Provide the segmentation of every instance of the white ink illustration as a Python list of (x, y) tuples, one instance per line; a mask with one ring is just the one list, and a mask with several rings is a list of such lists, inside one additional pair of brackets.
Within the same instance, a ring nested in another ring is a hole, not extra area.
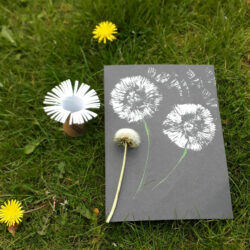
[[(199, 90), (200, 94), (206, 105), (213, 108), (217, 107), (216, 99), (208, 89), (204, 85), (204, 81), (192, 70), (187, 65), (183, 76), (173, 71), (169, 72), (159, 72), (153, 67), (149, 67), (147, 71), (148, 76), (153, 80), (154, 84), (147, 78), (140, 75), (122, 78), (115, 86), (111, 93), (111, 98), (110, 102), (115, 113), (122, 119), (124, 119), (129, 123), (143, 121), (148, 141), (148, 151), (145, 165), (140, 182), (135, 195), (142, 189), (148, 164), (150, 149), (150, 131), (145, 119), (152, 117), (157, 110), (162, 99), (162, 96), (158, 90), (157, 83), (170, 89), (175, 89), (181, 98), (189, 98), (194, 88)], [(163, 123), (164, 128), (163, 133), (168, 136), (171, 142), (175, 143), (179, 147), (185, 149), (177, 163), (171, 170), (153, 189), (157, 188), (161, 184), (167, 180), (176, 167), (180, 164), (187, 154), (188, 150), (199, 152), (212, 141), (215, 135), (216, 127), (211, 112), (200, 104), (177, 104), (171, 112), (166, 117)], [(213, 72), (206, 69), (206, 76), (213, 81)]]
[[(188, 91), (188, 87), (186, 82), (185, 80), (180, 78), (178, 74), (174, 72), (169, 73), (165, 72), (160, 72), (162, 73), (157, 74), (157, 71), (154, 67), (150, 67), (148, 70), (148, 75), (158, 83), (160, 83), (164, 85), (169, 89), (175, 88), (180, 96), (182, 97), (184, 95), (183, 90)], [(189, 96), (189, 91), (188, 94)]]
[(206, 67), (205, 72), (206, 70), (206, 75), (208, 79), (208, 81), (206, 81), (210, 84), (213, 84), (215, 86), (216, 85), (216, 81), (213, 71), (210, 69), (212, 68)]
[(151, 117), (158, 109), (159, 104), (162, 99), (162, 95), (159, 92), (157, 86), (149, 81), (146, 77), (140, 76), (134, 76), (123, 78), (115, 86), (111, 93), (111, 98), (110, 103), (112, 106), (115, 113), (122, 119), (126, 119), (129, 123), (133, 122), (137, 122), (147, 117)]
[(199, 104), (183, 104), (181, 105), (176, 105), (172, 111), (168, 114), (163, 124), (164, 128), (163, 133), (168, 136), (171, 141), (181, 148), (189, 149), (195, 151), (201, 151), (203, 147), (209, 144), (213, 140), (215, 133), (216, 127), (213, 121), (213, 118), (209, 110), (205, 108)]
[[(188, 67), (186, 73), (188, 80), (189, 78), (189, 85), (192, 86), (193, 86), (201, 90), (201, 93), (202, 97), (205, 101), (206, 105), (211, 107), (216, 108), (217, 106), (216, 100), (215, 99), (212, 95), (212, 94), (204, 85), (203, 81), (198, 77), (194, 71), (189, 68)], [(206, 82), (210, 84), (216, 85), (216, 81), (214, 77), (213, 72), (207, 67), (205, 70), (207, 80)]]
[(163, 84), (167, 82), (168, 82), (169, 78), (170, 80), (171, 75), (168, 73), (163, 72), (159, 74), (155, 77), (155, 79), (156, 81), (162, 83)]
[(162, 179), (159, 183), (155, 185), (153, 189), (157, 188), (161, 184), (167, 180), (168, 178), (185, 157), (187, 153), (187, 150), (200, 151), (206, 146), (213, 141), (215, 136), (216, 128), (211, 112), (206, 108), (199, 104), (177, 104), (174, 108), (167, 116), (163, 123), (163, 133), (168, 136), (169, 139), (179, 147), (184, 149), (184, 151), (177, 163), (168, 174), (167, 176)]
[(158, 109), (160, 103), (162, 99), (162, 96), (159, 92), (157, 86), (145, 77), (140, 75), (136, 76), (132, 76), (123, 78), (116, 84), (114, 88), (111, 92), (111, 98), (110, 103), (113, 108), (114, 112), (122, 119), (126, 119), (128, 123), (143, 121), (145, 130), (147, 137), (148, 143), (148, 147), (146, 160), (141, 179), (140, 181), (134, 197), (135, 198), (136, 194), (141, 190), (143, 186), (147, 168), (148, 168), (148, 164), (150, 149), (150, 132), (147, 124), (145, 119), (151, 117)]
[(186, 72), (186, 74), (190, 82), (191, 86), (194, 86), (198, 88), (199, 89), (200, 89), (204, 87), (203, 82), (200, 78), (196, 76), (195, 72), (189, 68), (188, 69)]
[[(193, 87), (198, 89), (207, 106), (209, 106), (213, 108), (217, 108), (217, 103), (211, 92), (203, 85), (205, 85), (203, 80), (199, 77), (197, 75), (194, 71), (187, 66), (186, 65), (186, 70), (184, 72), (185, 76), (184, 78), (175, 72), (162, 72), (158, 74), (156, 69), (153, 67), (149, 67), (147, 72), (149, 76), (153, 79), (158, 83), (162, 83), (163, 84), (169, 89), (176, 89), (180, 97), (190, 97), (190, 94)], [(216, 81), (212, 70), (208, 67), (205, 70), (205, 74), (207, 78), (207, 83), (211, 84), (216, 85)]]
[(82, 83), (78, 89), (79, 82), (75, 81), (74, 89), (70, 80), (67, 80), (62, 82), (59, 86), (54, 87), (50, 92), (48, 92), (43, 103), (47, 106), (44, 107), (45, 112), (53, 119), (62, 123), (69, 119), (69, 124), (82, 124), (93, 118), (98, 115), (94, 112), (89, 109), (99, 109), (100, 105), (99, 99), (95, 90), (89, 90), (90, 86), (86, 84)]
[(155, 77), (156, 73), (156, 69), (153, 67), (149, 67), (148, 70), (148, 75), (149, 73), (150, 77), (154, 78), (152, 77)]

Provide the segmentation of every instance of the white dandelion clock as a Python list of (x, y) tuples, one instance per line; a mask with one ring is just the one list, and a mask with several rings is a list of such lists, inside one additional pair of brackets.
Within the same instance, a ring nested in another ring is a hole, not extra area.
[(160, 94), (156, 85), (152, 83), (146, 78), (142, 76), (138, 75), (139, 76), (126, 77), (121, 79), (119, 83), (117, 83), (111, 93), (111, 98), (110, 103), (112, 106), (115, 113), (122, 119), (126, 119), (129, 123), (136, 122), (140, 121), (147, 117), (151, 117), (158, 109), (159, 104), (162, 99), (162, 95)]
[(134, 148), (139, 146), (141, 141), (140, 142), (140, 137), (138, 133), (134, 130), (129, 128), (122, 128), (124, 129), (120, 129), (115, 133), (114, 137), (114, 141), (122, 145), (124, 145), (124, 143), (128, 143), (128, 147), (129, 146), (133, 148)]
[(114, 112), (119, 116), (119, 118), (127, 120), (128, 123), (143, 121), (148, 141), (148, 148), (146, 160), (142, 176), (135, 194), (136, 195), (142, 188), (148, 164), (150, 147), (150, 135), (148, 127), (145, 118), (151, 118), (156, 111), (158, 111), (159, 106), (162, 99), (162, 95), (158, 92), (158, 87), (148, 79), (140, 75), (137, 76), (133, 76), (122, 78), (115, 86), (111, 93), (111, 98), (110, 103), (113, 108)]
[(164, 128), (163, 133), (168, 136), (168, 138), (180, 148), (184, 148), (184, 152), (177, 163), (167, 176), (160, 181), (153, 189), (160, 185), (162, 183), (167, 180), (167, 179), (187, 154), (187, 150), (200, 151), (206, 146), (213, 141), (215, 134), (216, 130), (216, 126), (213, 119), (211, 112), (206, 108), (199, 104), (180, 104), (175, 106), (173, 110), (169, 113), (163, 123)]
[(67, 122), (70, 126), (83, 124), (97, 116), (97, 114), (90, 109), (100, 109), (100, 103), (99, 99), (95, 90), (91, 89), (89, 85), (82, 83), (78, 89), (79, 81), (75, 81), (74, 89), (70, 80), (67, 80), (62, 82), (59, 86), (54, 87), (50, 92), (48, 92), (43, 103), (47, 106), (44, 107), (45, 112), (53, 119), (59, 122), (63, 123)]

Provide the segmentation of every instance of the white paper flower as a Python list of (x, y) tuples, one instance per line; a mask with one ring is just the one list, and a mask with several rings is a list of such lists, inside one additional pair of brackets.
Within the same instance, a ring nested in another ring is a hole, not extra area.
[(93, 118), (98, 115), (88, 109), (98, 109), (100, 106), (100, 102), (98, 97), (96, 91), (92, 89), (89, 91), (90, 87), (89, 85), (82, 83), (78, 89), (79, 82), (75, 81), (74, 90), (70, 80), (67, 80), (63, 82), (58, 86), (54, 87), (45, 97), (44, 104), (48, 105), (44, 107), (45, 112), (53, 119), (62, 123), (64, 123), (69, 116), (69, 124), (82, 124)]
[(183, 104), (181, 105), (176, 105), (172, 111), (168, 114), (163, 124), (165, 128), (163, 129), (163, 133), (167, 135), (171, 141), (181, 148), (189, 149), (195, 151), (201, 151), (203, 147), (209, 144), (213, 139), (216, 131), (216, 127), (213, 121), (213, 118), (209, 110), (205, 108), (201, 105), (191, 104)]
[(115, 114), (116, 112), (121, 119), (126, 119), (129, 123), (138, 121), (143, 119), (148, 116), (151, 117), (156, 110), (157, 112), (159, 104), (162, 99), (162, 95), (158, 92), (158, 88), (146, 78), (140, 75), (138, 76), (134, 76), (130, 77), (122, 78), (119, 83), (117, 83), (111, 93), (111, 98), (110, 103), (113, 107)]

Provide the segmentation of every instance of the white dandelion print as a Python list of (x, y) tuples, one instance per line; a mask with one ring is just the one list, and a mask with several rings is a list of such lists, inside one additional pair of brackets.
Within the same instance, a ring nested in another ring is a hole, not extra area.
[[(209, 106), (215, 108), (217, 107), (216, 99), (212, 96), (212, 94), (204, 85), (203, 81), (198, 77), (194, 71), (189, 68), (187, 68), (186, 75), (189, 80), (190, 87), (191, 86), (193, 86), (201, 90), (201, 95), (202, 97), (205, 101), (207, 106)], [(206, 78), (207, 78), (205, 82), (209, 84), (213, 84), (216, 85), (216, 82), (212, 71), (207, 68), (205, 70)]]
[(154, 76), (155, 78), (156, 73), (156, 69), (153, 67), (149, 67), (147, 72), (149, 75), (149, 76), (153, 78)]
[(186, 81), (180, 77), (177, 73), (173, 72), (170, 73), (166, 72), (162, 72), (158, 74), (156, 69), (152, 67), (150, 67), (147, 72), (150, 77), (155, 81), (164, 85), (169, 89), (175, 88), (180, 96), (181, 97), (183, 97), (183, 90), (187, 90), (188, 92), (188, 87)]
[(212, 85), (216, 86), (216, 81), (213, 71), (212, 72), (211, 68), (208, 67), (204, 70), (206, 71), (206, 75), (208, 80), (207, 82), (210, 84), (214, 84)]
[(168, 138), (180, 148), (184, 148), (184, 152), (177, 163), (172, 169), (169, 174), (158, 183), (153, 189), (157, 187), (166, 180), (180, 163), (187, 154), (187, 150), (200, 151), (206, 146), (213, 141), (215, 135), (216, 127), (211, 112), (206, 108), (199, 104), (177, 104), (174, 108), (167, 116), (163, 123), (164, 128), (163, 133), (168, 136)]
[(213, 97), (211, 92), (206, 88), (205, 87), (205, 83), (216, 85), (216, 81), (212, 70), (208, 67), (205, 70), (206, 79), (205, 82), (191, 69), (187, 66), (184, 72), (185, 76), (184, 78), (174, 71), (158, 73), (156, 69), (153, 67), (149, 67), (147, 72), (148, 76), (158, 83), (160, 83), (164, 85), (169, 89), (176, 89), (180, 97), (190, 97), (192, 87), (199, 89), (202, 97), (205, 101), (206, 105), (215, 108), (217, 107), (216, 99)]
[(158, 110), (162, 97), (158, 90), (157, 86), (145, 77), (139, 75), (137, 76), (133, 76), (122, 78), (115, 86), (111, 93), (111, 98), (110, 103), (113, 108), (114, 112), (119, 116), (119, 118), (127, 120), (128, 123), (143, 121), (148, 141), (148, 150), (145, 164), (142, 176), (135, 195), (141, 190), (143, 185), (148, 163), (149, 158), (150, 144), (150, 134), (148, 126), (145, 119), (151, 117)]
[(176, 105), (172, 111), (167, 115), (166, 119), (163, 123), (164, 126), (163, 133), (168, 136), (170, 140), (176, 144), (177, 146), (195, 151), (201, 151), (203, 147), (209, 144), (213, 140), (215, 133), (216, 128), (210, 111), (199, 104), (183, 104), (181, 105)]
[(126, 119), (129, 123), (136, 122), (140, 121), (147, 117), (151, 117), (158, 109), (159, 104), (162, 99), (162, 97), (159, 92), (157, 87), (146, 78), (139, 75), (140, 76), (134, 76), (130, 77), (122, 78), (119, 83), (116, 84), (115, 87), (111, 93), (111, 99), (110, 103), (113, 108), (115, 113), (122, 119)]
[(90, 86), (86, 84), (82, 83), (78, 89), (79, 82), (75, 81), (74, 89), (70, 80), (67, 80), (62, 82), (59, 86), (54, 87), (50, 92), (48, 92), (43, 103), (47, 106), (44, 107), (45, 112), (53, 119), (64, 124), (67, 119), (69, 119), (69, 125), (76, 124), (82, 124), (88, 121), (97, 116), (97, 114), (89, 109), (99, 109), (100, 105), (99, 99), (95, 90), (90, 90)]

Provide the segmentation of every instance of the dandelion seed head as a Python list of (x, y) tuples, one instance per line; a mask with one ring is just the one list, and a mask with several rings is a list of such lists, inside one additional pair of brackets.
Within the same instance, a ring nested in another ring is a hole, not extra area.
[(134, 148), (139, 146), (141, 141), (140, 138), (139, 134), (134, 130), (129, 128), (122, 128), (117, 131), (114, 136), (114, 141), (120, 143), (118, 144), (124, 145), (126, 142), (130, 147)]

